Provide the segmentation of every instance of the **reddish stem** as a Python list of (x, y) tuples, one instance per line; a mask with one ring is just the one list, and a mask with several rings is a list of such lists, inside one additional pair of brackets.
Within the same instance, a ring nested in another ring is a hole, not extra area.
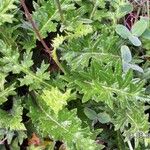
[(28, 9), (24, 1), (26, 0), (21, 0), (21, 4), (25, 12), (25, 14), (28, 20), (31, 24), (33, 28), (33, 29), (37, 36), (40, 41), (45, 49), (46, 52), (50, 55), (51, 55), (51, 51), (49, 47), (47, 46), (42, 37), (40, 33), (39, 32), (38, 28), (37, 28), (35, 23), (32, 18), (31, 14), (30, 14)]
[(21, 0), (21, 4), (25, 12), (25, 14), (28, 20), (31, 24), (33, 28), (33, 29), (37, 36), (40, 41), (45, 49), (44, 49), (49, 55), (51, 59), (52, 57), (54, 61), (60, 69), (61, 71), (65, 73), (65, 71), (61, 65), (58, 59), (59, 58), (53, 58), (51, 51), (51, 50), (47, 45), (43, 39), (43, 38), (40, 33), (37, 27), (36, 26), (35, 22), (34, 22), (30, 13), (25, 3), (25, 0)]

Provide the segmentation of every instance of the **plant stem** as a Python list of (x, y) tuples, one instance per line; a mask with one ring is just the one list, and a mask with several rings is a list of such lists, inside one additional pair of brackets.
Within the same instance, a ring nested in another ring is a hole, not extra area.
[(62, 23), (64, 24), (64, 18), (63, 13), (60, 2), (59, 0), (56, 0), (56, 4), (59, 12)]
[(45, 51), (50, 55), (48, 56), (52, 57), (55, 62), (62, 72), (65, 73), (64, 71), (64, 67), (63, 69), (62, 66), (60, 64), (59, 60), (55, 58), (53, 58), (53, 56), (51, 54), (51, 50), (47, 45), (43, 39), (43, 38), (40, 33), (37, 27), (36, 26), (36, 25), (32, 18), (31, 14), (30, 14), (28, 9), (25, 3), (25, 0), (21, 0), (21, 4), (25, 12), (25, 14), (28, 20), (31, 24), (33, 28), (33, 29), (37, 36), (40, 41), (45, 49)]
[(24, 1), (25, 0), (21, 0), (21, 4), (25, 12), (25, 14), (27, 18), (28, 19), (32, 26), (34, 31), (42, 44), (45, 49), (45, 51), (46, 49), (49, 54), (50, 52), (50, 48), (47, 46), (39, 32), (38, 28), (37, 28), (35, 23), (32, 18), (31, 14), (30, 14), (26, 5)]
[(141, 7), (139, 7), (137, 11), (136, 18), (135, 19), (135, 23), (138, 19), (141, 11)]
[(4, 144), (4, 143), (7, 139), (7, 137), (5, 137), (1, 142), (0, 140), (0, 145)]
[(134, 150), (131, 144), (130, 140), (127, 141), (127, 142), (130, 150)]
[(66, 74), (66, 72), (59, 61), (56, 53), (56, 49), (54, 49), (52, 53), (53, 60), (55, 61), (58, 66), (63, 72), (64, 73)]
[(90, 15), (90, 19), (92, 19), (96, 11), (97, 7), (97, 2), (99, 1), (95, 0), (95, 3), (92, 11)]

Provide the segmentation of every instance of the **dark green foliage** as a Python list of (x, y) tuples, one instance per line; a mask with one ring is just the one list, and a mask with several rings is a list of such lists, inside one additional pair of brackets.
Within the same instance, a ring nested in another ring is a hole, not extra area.
[[(19, 149), (21, 145), (30, 149), (40, 149), (47, 146), (45, 139), (50, 139), (49, 149), (54, 149), (58, 141), (61, 142), (60, 150), (64, 147), (65, 150), (99, 150), (104, 148), (109, 149), (146, 149), (150, 148), (149, 140), (146, 137), (149, 131), (149, 116), (148, 112), (150, 98), (149, 93), (149, 77), (150, 73), (149, 68), (149, 41), (150, 37), (149, 30), (149, 19), (141, 16), (129, 27), (122, 21), (134, 11), (136, 12), (134, 4), (129, 1), (111, 0), (113, 1), (101, 0), (41, 0), (33, 1), (33, 10), (29, 6), (24, 12), (23, 2), (21, 3), (17, 0), (0, 0), (0, 119), (0, 145), (5, 143), (5, 145), (12, 149)], [(23, 140), (29, 140), (32, 133), (36, 134), (40, 140), (41, 144), (24, 145)], [(28, 13), (29, 9), (32, 13), (30, 19)], [(142, 138), (137, 137), (141, 132)], [(148, 8), (144, 1), (145, 8)], [(0, 148), (4, 149), (3, 144)]]

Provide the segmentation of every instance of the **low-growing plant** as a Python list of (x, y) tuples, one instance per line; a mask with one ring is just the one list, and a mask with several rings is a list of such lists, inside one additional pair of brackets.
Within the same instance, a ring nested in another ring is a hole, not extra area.
[[(112, 149), (126, 150), (124, 149), (137, 150), (146, 149), (150, 148), (149, 131), (149, 100), (150, 102), (149, 77), (150, 72), (149, 65), (149, 41), (150, 37), (149, 18), (149, 1), (137, 2), (138, 1), (112, 0), (39, 0), (32, 1), (24, 0), (0, 0), (0, 119), (0, 149), (9, 149), (13, 150), (22, 149), (34, 150), (38, 149), (61, 150), (89, 150)], [(137, 11), (137, 16), (130, 24), (128, 18)], [(140, 5), (140, 9), (137, 9), (137, 5)]]

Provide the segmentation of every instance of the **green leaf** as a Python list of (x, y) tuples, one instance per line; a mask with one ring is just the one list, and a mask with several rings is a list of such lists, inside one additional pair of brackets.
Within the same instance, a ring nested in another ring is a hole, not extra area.
[(122, 38), (127, 39), (130, 35), (131, 37), (131, 34), (129, 30), (127, 29), (128, 28), (120, 24), (119, 23), (116, 27), (116, 29), (115, 29), (118, 35), (119, 34)]
[(36, 75), (36, 77), (41, 79), (44, 80), (49, 80), (50, 78), (50, 73), (46, 70), (48, 70), (49, 64), (45, 64), (44, 61), (41, 63), (41, 67), (39, 68), (37, 68)]
[(57, 88), (53, 88), (50, 90), (43, 90), (43, 92), (41, 96), (45, 103), (53, 110), (56, 115), (58, 115), (58, 112), (63, 109), (63, 107), (67, 105), (67, 100), (71, 97), (70, 90), (69, 90), (64, 93), (63, 93)]
[(73, 37), (76, 38), (80, 37), (85, 36), (88, 34), (93, 32), (92, 26), (90, 25), (84, 25), (83, 23), (79, 23), (76, 28), (75, 28)]
[(84, 108), (84, 112), (87, 117), (91, 120), (93, 120), (97, 117), (97, 113), (93, 110), (89, 108), (85, 107), (87, 108)]
[(6, 75), (5, 74), (0, 72), (0, 91), (4, 90), (4, 83), (6, 82), (5, 77), (6, 79)]
[(118, 12), (117, 17), (120, 18), (124, 16), (133, 11), (133, 7), (130, 3), (126, 3), (121, 5), (120, 4)]
[(144, 33), (142, 35), (143, 38), (146, 39), (150, 40), (150, 29), (146, 29)]
[[(133, 6), (129, 2), (121, 0), (89, 0), (88, 2), (84, 0), (59, 0), (60, 6), (56, 4), (56, 0), (36, 0), (33, 3), (33, 9), (29, 10), (32, 15), (33, 20), (46, 45), (53, 49), (51, 56), (53, 57), (57, 50), (58, 60), (61, 65), (57, 66), (47, 53), (36, 35), (30, 22), (22, 9), (20, 9), (19, 0), (0, 0), (0, 109), (0, 141), (6, 138), (10, 149), (19, 149), (24, 138), (30, 139), (30, 133), (35, 133), (39, 136), (42, 143), (39, 147), (32, 147), (40, 149), (46, 143), (45, 138), (50, 138), (54, 144), (58, 141), (62, 142), (66, 149), (71, 150), (99, 150), (103, 148), (106, 140), (107, 141), (105, 149), (113, 149), (116, 147), (119, 149), (128, 149), (128, 145), (123, 141), (127, 139), (129, 134), (135, 134), (138, 130), (148, 134), (149, 128), (148, 116), (145, 112), (145, 102), (149, 103), (150, 99), (148, 88), (145, 90), (149, 77), (149, 64), (148, 60), (149, 52), (148, 40), (143, 40), (143, 45), (140, 47), (134, 47), (141, 45), (139, 35), (149, 39), (149, 34), (148, 29), (132, 29), (135, 33), (131, 31), (123, 25), (115, 25), (125, 15), (133, 11)], [(97, 129), (97, 121), (101, 124), (111, 125), (113, 128), (95, 132), (95, 126)], [(134, 145), (138, 139), (133, 139), (135, 142), (131, 142), (133, 148), (139, 149), (144, 148), (144, 140), (139, 139), (140, 143), (138, 148)], [(64, 74), (58, 67), (62, 65), (66, 69)], [(33, 2), (26, 1), (27, 7)], [(147, 62), (145, 63), (140, 63), (140, 58)], [(143, 67), (146, 74), (141, 74)], [(28, 138), (23, 134), (28, 133)], [(1, 144), (0, 149), (5, 149)], [(147, 56), (141, 56), (141, 52)], [(20, 100), (18, 96), (24, 97)], [(140, 67), (134, 63), (139, 63)], [(51, 149), (56, 149), (53, 145)], [(135, 59), (132, 60), (132, 54)], [(125, 46), (126, 42), (129, 47)], [(114, 32), (116, 26), (116, 34)], [(137, 28), (135, 23), (134, 28)]]
[[(142, 90), (141, 83), (138, 81), (131, 80), (133, 76), (131, 75), (133, 74), (122, 76), (122, 74), (114, 74), (112, 70), (111, 64), (105, 65), (99, 64), (97, 70), (95, 67), (96, 71), (96, 72), (90, 68), (86, 73), (83, 71), (73, 72), (72, 77), (70, 76), (73, 82), (75, 87), (77, 87), (78, 91), (86, 97), (87, 94), (91, 93), (89, 97), (88, 96), (88, 100), (92, 100), (97, 102), (101, 102), (103, 103), (111, 109), (113, 109), (115, 104), (117, 100), (119, 107), (124, 107), (130, 103), (131, 101), (136, 103), (138, 101), (137, 100), (141, 99), (146, 100), (144, 95), (142, 94)], [(127, 62), (128, 67), (126, 71), (127, 72), (130, 68), (130, 64), (128, 63)], [(128, 83), (124, 83), (127, 79)], [(125, 84), (124, 87), (119, 85), (122, 85)], [(93, 75), (96, 73), (95, 77)], [(134, 100), (133, 99), (134, 96)]]
[(3, 57), (1, 58), (0, 59), (0, 65), (2, 69), (3, 72), (7, 73), (12, 71), (14, 73), (20, 73), (20, 71), (21, 71), (19, 66), (18, 65), (19, 61), (18, 63), (19, 56), (19, 52), (18, 54), (17, 47), (15, 51), (12, 50), (12, 45), (11, 47), (8, 43), (7, 45), (3, 40), (0, 40), (0, 52), (1, 52)]
[(123, 89), (124, 88), (129, 86), (128, 85), (132, 82), (133, 76), (133, 72), (132, 71), (128, 71), (125, 76), (124, 79), (125, 77), (125, 79), (122, 84)]
[[(93, 35), (89, 34), (87, 36), (75, 39), (69, 39), (69, 41), (66, 45), (64, 42), (64, 45), (60, 47), (62, 52), (62, 58), (60, 59), (67, 61), (68, 66), (70, 66), (72, 71), (73, 70), (79, 69), (80, 70), (89, 66), (90, 60), (95, 60), (99, 62), (103, 62), (107, 63), (111, 61), (112, 61), (112, 59), (118, 60), (119, 58), (120, 57), (116, 54), (110, 52), (111, 49), (109, 48), (115, 46), (117, 50), (117, 48), (116, 43), (117, 45), (117, 40), (114, 36), (110, 38), (105, 34), (100, 36), (98, 35)], [(76, 44), (77, 43), (79, 44)]]
[(144, 73), (143, 69), (137, 65), (133, 64), (129, 64), (129, 67), (132, 68), (132, 69), (142, 73)]
[(26, 59), (21, 62), (22, 64), (20, 66), (22, 70), (26, 75), (22, 78), (19, 79), (20, 82), (20, 86), (26, 85), (29, 86), (30, 84), (29, 90), (38, 89), (42, 89), (44, 84), (47, 88), (51, 88), (51, 85), (45, 82), (46, 79), (46, 81), (50, 79), (50, 75), (48, 71), (47, 73), (47, 70), (49, 66), (49, 64), (45, 64), (44, 61), (41, 63), (41, 65), (39, 69), (38, 67), (36, 73), (33, 73), (33, 72), (29, 70), (30, 69), (25, 67), (24, 68), (25, 64), (29, 66), (27, 67), (30, 67), (32, 64), (32, 60), (30, 60), (30, 58), (32, 55), (30, 56), (29, 54), (29, 58), (27, 55), (26, 58)]
[(150, 85), (148, 85), (145, 90), (146, 95), (147, 94), (150, 94)]
[(0, 0), (0, 26), (6, 22), (10, 23), (14, 22), (13, 21), (14, 12), (11, 12), (11, 10), (15, 10), (17, 8), (15, 4), (15, 3), (19, 1), (17, 0)]
[[(116, 131), (119, 127), (122, 133), (123, 130), (124, 133), (122, 134), (126, 137), (125, 139), (126, 141), (128, 139), (128, 135), (135, 135), (137, 132), (142, 131), (143, 133), (147, 133), (148, 131), (149, 123), (147, 122), (148, 118), (148, 116), (144, 114), (144, 107), (142, 107), (138, 105), (136, 106), (131, 106), (131, 109), (133, 110), (127, 109), (129, 110), (122, 110), (116, 109), (114, 110), (118, 113), (114, 116), (116, 117), (114, 121), (112, 122), (115, 123), (115, 129)], [(119, 115), (117, 117), (117, 114), (121, 114)], [(131, 126), (128, 125), (130, 124)], [(127, 127), (129, 128), (126, 128)]]
[(34, 82), (33, 77), (32, 79), (30, 75), (25, 75), (23, 79), (19, 79), (20, 82), (20, 86), (27, 85), (27, 86), (33, 84)]
[(121, 47), (121, 56), (123, 60), (123, 61), (127, 62), (131, 62), (132, 61), (132, 57), (131, 52), (128, 46), (124, 45)]
[(8, 86), (4, 85), (7, 83), (5, 77), (6, 79), (7, 74), (6, 76), (5, 74), (0, 72), (0, 105), (7, 101), (8, 96), (13, 95), (15, 95), (16, 94), (15, 89), (15, 84), (13, 84)]
[(42, 6), (35, 10), (35, 12), (33, 12), (33, 18), (37, 23), (37, 25), (41, 35), (43, 36), (41, 37), (45, 37), (48, 35), (46, 34), (50, 32), (54, 32), (56, 31), (57, 23), (54, 23), (53, 20), (56, 16), (57, 12), (56, 8), (53, 2), (54, 1), (46, 1), (48, 2), (44, 2)]
[[(39, 99), (38, 100), (38, 106), (36, 105), (35, 104), (32, 99), (29, 99), (27, 107), (29, 110), (28, 116), (32, 118), (32, 121), (34, 126), (37, 130), (38, 133), (43, 137), (45, 137), (49, 135), (56, 141), (58, 140), (62, 141), (71, 149), (75, 149), (75, 147), (79, 147), (77, 148), (81, 149), (86, 140), (86, 148), (88, 150), (96, 150), (96, 146), (97, 147), (94, 141), (89, 138), (90, 133), (89, 129), (81, 128), (81, 121), (77, 116), (76, 110), (71, 110), (63, 109), (59, 111), (57, 117), (51, 111), (50, 107), (46, 105)], [(37, 116), (38, 113), (38, 118)]]
[(11, 95), (15, 95), (16, 94), (14, 84), (10, 86), (1, 91), (0, 89), (0, 105), (6, 101), (7, 101), (7, 97)]
[(23, 61), (21, 63), (22, 67), (27, 69), (31, 67), (33, 64), (32, 56), (32, 52), (28, 52), (30, 53), (24, 53), (23, 56)]
[(127, 73), (128, 72), (130, 68), (130, 64), (124, 61), (122, 63), (123, 68), (123, 72)]
[(0, 128), (2, 128), (9, 129), (13, 131), (16, 130), (14, 131), (20, 130), (24, 130), (22, 131), (26, 130), (26, 129), (23, 123), (22, 122), (22, 116), (23, 106), (22, 108), (21, 103), (19, 99), (17, 99), (12, 102), (14, 102), (13, 107), (10, 112), (7, 112), (1, 109), (0, 110), (0, 118), (1, 116), (0, 124)]
[(54, 38), (53, 43), (53, 45), (54, 49), (60, 48), (58, 47), (64, 42), (65, 38), (64, 36), (60, 36), (58, 34), (56, 38)]
[(112, 120), (111, 119), (109, 115), (105, 112), (101, 113), (100, 112), (97, 116), (99, 117), (97, 118), (99, 122), (104, 123), (102, 124), (108, 123)]
[(148, 26), (147, 21), (145, 19), (141, 19), (135, 23), (132, 27), (131, 31), (133, 35), (138, 37), (142, 35), (147, 28)]
[(135, 46), (141, 46), (142, 43), (141, 42), (138, 37), (137, 37), (133, 35), (132, 35), (128, 37), (131, 43)]

